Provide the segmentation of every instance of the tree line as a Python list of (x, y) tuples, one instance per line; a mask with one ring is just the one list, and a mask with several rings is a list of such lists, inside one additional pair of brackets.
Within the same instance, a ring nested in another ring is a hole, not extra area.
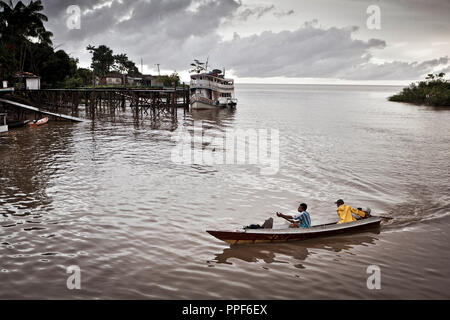
[(450, 81), (445, 79), (445, 73), (441, 73), (437, 74), (428, 74), (425, 80), (417, 83), (412, 83), (409, 87), (405, 88), (398, 94), (389, 97), (389, 101), (402, 102), (406, 102), (420, 105), (441, 106), (450, 106)]
[[(10, 84), (17, 81), (17, 73), (26, 71), (41, 76), (41, 88), (69, 88), (93, 85), (95, 80), (112, 72), (123, 74), (125, 80), (125, 74), (136, 76), (141, 75), (134, 62), (130, 60), (126, 54), (114, 54), (113, 50), (105, 45), (101, 45), (97, 47), (90, 45), (86, 48), (92, 55), (91, 69), (78, 67), (79, 60), (70, 56), (64, 50), (55, 48), (52, 41), (53, 34), (45, 28), (44, 23), (48, 21), (48, 17), (42, 13), (44, 8), (41, 0), (30, 1), (28, 5), (20, 1), (15, 4), (11, 1), (0, 1), (0, 80), (7, 80)], [(175, 73), (170, 76), (161, 76), (160, 81), (167, 85), (172, 85), (173, 81), (179, 83), (179, 76)]]
[(63, 86), (67, 79), (73, 77), (88, 77), (87, 70), (79, 70), (77, 66), (78, 60), (69, 56), (64, 50), (55, 50), (52, 41), (53, 34), (45, 28), (44, 23), (49, 20), (42, 12), (44, 8), (40, 0), (32, 1), (27, 5), (20, 1), (15, 4), (11, 1), (0, 1), (0, 75), (2, 79), (13, 83), (17, 80), (16, 75), (18, 72), (25, 71), (40, 75), (42, 85), (48, 87), (56, 87)]

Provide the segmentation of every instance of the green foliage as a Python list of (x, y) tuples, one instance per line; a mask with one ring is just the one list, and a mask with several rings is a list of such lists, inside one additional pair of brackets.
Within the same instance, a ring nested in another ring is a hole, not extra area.
[(205, 63), (203, 62), (198, 61), (200, 60), (194, 59), (194, 62), (190, 64), (192, 65), (190, 66), (194, 67), (190, 70), (188, 71), (191, 73), (198, 73), (198, 74), (202, 72), (206, 72), (207, 70), (207, 64), (208, 62)]
[(12, 1), (0, 1), (0, 48), (1, 57), (0, 61), (4, 77), (11, 77), (17, 71), (22, 71), (31, 53), (31, 48), (35, 43), (42, 44), (49, 46), (52, 45), (51, 38), (53, 34), (45, 29), (44, 23), (49, 19), (42, 13), (43, 9), (42, 2), (39, 0), (37, 1), (31, 1), (26, 6), (22, 1), (18, 1), (15, 5)]
[(112, 68), (122, 74), (139, 74), (138, 68), (136, 67), (135, 63), (129, 60), (126, 54), (120, 54), (114, 56), (115, 63)]
[(88, 87), (92, 85), (93, 81), (93, 73), (94, 72), (89, 69), (81, 68), (79, 68), (71, 75), (66, 77), (64, 83), (64, 88), (71, 88)]
[(49, 55), (46, 60), (40, 63), (41, 68), (37, 73), (41, 75), (42, 79), (42, 83), (43, 87), (55, 88), (64, 86), (65, 81), (67, 77), (72, 77), (76, 76), (77, 70), (76, 65), (76, 61), (69, 57), (67, 53), (62, 50), (61, 50)]
[(10, 82), (14, 81), (13, 80), (13, 76), (12, 67), (14, 63), (14, 59), (12, 55), (7, 50), (4, 45), (0, 45), (0, 76), (3, 80), (7, 80)]
[(94, 46), (90, 45), (86, 49), (93, 54), (91, 67), (94, 71), (96, 75), (103, 76), (110, 73), (111, 69), (114, 64), (115, 60), (112, 50), (108, 47), (104, 45), (100, 45), (98, 48)]
[(97, 47), (90, 45), (87, 48), (88, 51), (92, 53), (92, 62), (91, 66), (97, 76), (104, 76), (112, 71), (116, 71), (122, 74), (139, 74), (138, 68), (136, 67), (135, 63), (128, 59), (128, 56), (125, 54), (121, 54), (115, 55), (112, 49), (104, 45)]
[(93, 71), (89, 69), (83, 68), (79, 68), (77, 71), (78, 78), (79, 77), (82, 81), (82, 86), (87, 86), (92, 84), (93, 80)]
[(415, 103), (413, 104), (436, 106), (450, 106), (450, 81), (445, 79), (445, 73), (441, 73), (437, 74), (428, 74), (425, 81), (421, 81), (417, 83), (412, 83), (409, 87), (405, 88), (398, 94), (389, 97), (389, 101)]
[(51, 38), (53, 34), (45, 29), (44, 22), (48, 21), (47, 17), (41, 13), (44, 9), (41, 1), (30, 1), (27, 5), (20, 1), (16, 2), (15, 4), (11, 1), (0, 1), (0, 76), (4, 79), (8, 80), (12, 84), (18, 80), (14, 77), (18, 71), (27, 71), (41, 76), (41, 86), (51, 88), (63, 86), (68, 82), (72, 87), (78, 84), (77, 76), (78, 71), (77, 68), (78, 60), (70, 57), (65, 51), (61, 50), (55, 51), (52, 46)]
[(70, 77), (65, 79), (64, 86), (66, 88), (75, 88), (82, 87), (83, 85), (83, 80), (81, 77), (77, 76), (73, 77)]
[[(141, 75), (134, 62), (128, 59), (126, 54), (114, 55), (113, 50), (104, 45), (96, 47), (90, 45), (86, 48), (93, 54), (91, 67), (93, 71), (83, 68), (78, 68), (78, 59), (71, 58), (64, 50), (55, 51), (52, 45), (52, 33), (46, 30), (44, 23), (49, 19), (42, 13), (44, 9), (41, 0), (31, 0), (27, 5), (22, 1), (0, 1), (0, 80), (8, 80), (12, 85), (19, 80), (15, 77), (17, 72), (22, 71), (30, 72), (40, 76), (42, 88), (74, 87), (89, 86), (93, 84), (94, 73), (98, 76), (106, 75), (112, 71), (117, 71), (124, 75), (127, 74), (137, 76)], [(165, 85), (171, 86), (173, 82), (179, 83), (179, 78), (176, 73), (161, 80)]]
[(161, 83), (165, 86), (163, 87), (173, 87), (174, 85), (178, 86), (180, 83), (180, 79), (178, 73), (175, 72), (170, 75), (166, 75), (156, 76), (155, 78), (155, 82), (160, 83)]

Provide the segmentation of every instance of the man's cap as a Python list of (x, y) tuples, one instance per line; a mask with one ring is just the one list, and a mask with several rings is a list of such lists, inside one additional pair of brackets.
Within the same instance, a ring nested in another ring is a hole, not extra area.
[(344, 204), (344, 201), (341, 199), (338, 200), (334, 203), (336, 204), (340, 204), (340, 205)]

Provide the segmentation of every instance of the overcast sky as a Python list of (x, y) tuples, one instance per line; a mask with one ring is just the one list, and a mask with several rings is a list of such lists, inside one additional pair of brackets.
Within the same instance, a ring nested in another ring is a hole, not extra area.
[[(179, 72), (184, 80), (188, 82), (188, 68), (194, 58), (205, 60), (208, 56), (211, 65), (220, 69), (224, 68), (241, 82), (294, 83), (314, 82), (325, 83), (353, 83), (359, 81), (381, 83), (401, 83), (421, 79), (424, 74), (434, 71), (450, 71), (450, 0), (245, 0), (43, 0), (45, 11), (49, 18), (47, 26), (54, 34), (54, 44), (80, 59), (80, 65), (90, 66), (90, 54), (85, 50), (89, 44), (97, 46), (103, 44), (111, 47), (115, 53), (126, 53), (139, 67), (143, 58), (145, 73), (157, 73), (155, 64), (159, 63), (163, 72)], [(66, 11), (70, 5), (78, 5), (81, 10), (80, 29), (69, 29), (71, 14)], [(371, 9), (380, 9), (379, 18)]]

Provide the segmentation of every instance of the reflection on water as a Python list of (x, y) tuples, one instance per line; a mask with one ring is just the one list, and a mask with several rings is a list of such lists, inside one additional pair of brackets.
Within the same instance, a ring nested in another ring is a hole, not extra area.
[[(367, 246), (375, 243), (378, 239), (374, 236), (379, 234), (379, 230), (376, 229), (370, 233), (353, 237), (343, 236), (335, 236), (337, 237), (292, 242), (293, 243), (267, 244), (264, 243), (251, 245), (232, 245), (228, 248), (224, 249), (222, 253), (216, 255), (215, 261), (219, 264), (232, 264), (232, 259), (239, 259), (243, 261), (257, 263), (261, 260), (268, 264), (275, 263), (288, 263), (279, 255), (290, 257), (301, 262), (308, 258), (311, 249), (315, 249), (326, 250), (334, 252), (349, 251), (356, 246), (361, 245)], [(297, 263), (293, 266), (297, 268), (305, 268), (302, 264)]]
[(60, 161), (62, 166), (64, 166), (64, 160), (71, 152), (71, 133), (63, 128), (55, 130), (52, 135), (45, 134), (46, 130), (42, 128), (34, 128), (33, 131), (24, 129), (14, 130), (5, 135), (4, 139), (9, 139), (8, 143), (2, 143), (0, 147), (1, 157), (0, 175), (2, 178), (2, 187), (0, 190), (0, 203), (2, 204), (0, 210), (5, 217), (10, 214), (14, 216), (29, 216), (31, 211), (39, 210), (44, 211), (51, 210), (51, 200), (46, 191), (51, 184), (51, 177), (57, 170), (64, 169), (52, 166), (56, 160)]
[(207, 120), (215, 123), (216, 125), (221, 126), (225, 123), (229, 122), (234, 120), (235, 112), (236, 114), (236, 109), (224, 108), (217, 108), (219, 109), (203, 110), (193, 110), (189, 113), (191, 117), (194, 121), (198, 121)]

